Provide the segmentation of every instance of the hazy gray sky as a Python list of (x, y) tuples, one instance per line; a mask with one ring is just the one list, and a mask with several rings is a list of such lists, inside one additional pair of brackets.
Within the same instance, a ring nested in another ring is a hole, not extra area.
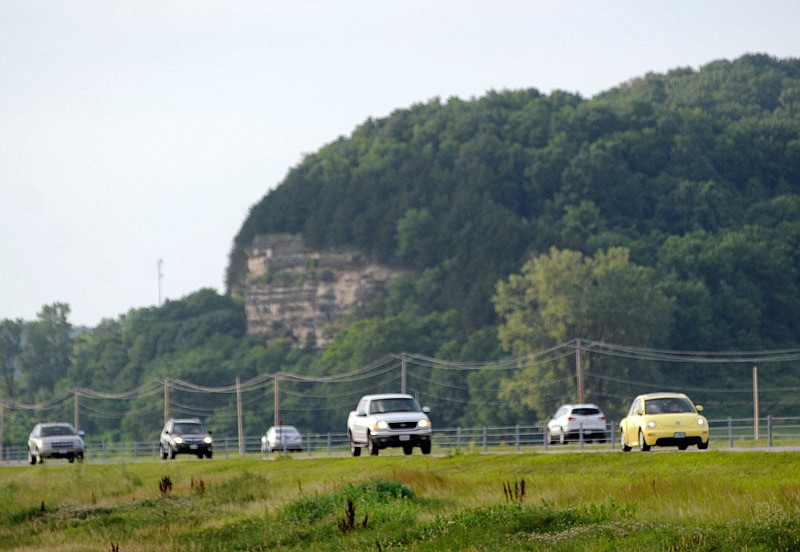
[(162, 298), (177, 299), (207, 286), (224, 292), (224, 273), (232, 241), (252, 205), (279, 183), (302, 156), (351, 131), (368, 117), (384, 117), (395, 110), (436, 97), (478, 98), (489, 90), (536, 88), (545, 94), (559, 88), (589, 97), (638, 76), (759, 52), (785, 58), (800, 56), (800, 1), (669, 1), (665, 2), (465, 0), (327, 1), (278, 0), (0, 0), (0, 305), (0, 318), (35, 319), (44, 304), (68, 302), (73, 324), (92, 326), (136, 308), (158, 304), (158, 259), (163, 259)]

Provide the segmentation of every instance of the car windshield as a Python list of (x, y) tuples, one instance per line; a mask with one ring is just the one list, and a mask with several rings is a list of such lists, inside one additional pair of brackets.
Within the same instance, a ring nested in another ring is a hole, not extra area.
[(584, 407), (579, 408), (574, 408), (571, 412), (572, 415), (589, 416), (596, 415), (600, 415), (601, 413), (598, 408)]
[(195, 423), (180, 423), (174, 425), (173, 431), (175, 434), (188, 435), (200, 435), (205, 434), (203, 426), (199, 424)]
[(670, 397), (668, 398), (650, 399), (645, 402), (645, 414), (659, 414), (682, 413), (693, 413), (696, 411), (688, 399), (677, 397)]
[(76, 435), (74, 431), (71, 427), (67, 426), (43, 426), (40, 432), (41, 436), (45, 437), (50, 436), (71, 436)]
[(370, 403), (370, 414), (390, 412), (418, 412), (420, 410), (416, 402), (410, 398), (393, 398), (389, 399), (383, 399), (375, 400)]
[(279, 435), (282, 434), (288, 437), (300, 435), (298, 431), (295, 427), (291, 426), (284, 426), (281, 428), (279, 427), (275, 429), (275, 433)]

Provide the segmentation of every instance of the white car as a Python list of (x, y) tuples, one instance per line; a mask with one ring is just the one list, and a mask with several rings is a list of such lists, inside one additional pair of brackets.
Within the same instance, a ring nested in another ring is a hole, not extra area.
[(45, 458), (66, 458), (71, 464), (76, 460), (82, 461), (84, 457), (84, 451), (83, 432), (78, 433), (70, 423), (37, 423), (28, 437), (28, 459), (30, 464), (43, 463)]
[(367, 448), (371, 455), (378, 455), (380, 449), (392, 447), (401, 447), (405, 455), (411, 455), (414, 447), (418, 446), (423, 454), (430, 454), (432, 430), (428, 407), (421, 407), (410, 394), (376, 394), (362, 396), (355, 410), (350, 412), (347, 423), (348, 436), (352, 456), (360, 456), (362, 448)]
[(288, 425), (271, 426), (261, 440), (261, 451), (267, 453), (277, 451), (302, 451), (302, 438), (300, 433), (295, 426)]
[(551, 445), (557, 441), (564, 444), (572, 440), (580, 440), (582, 431), (584, 442), (594, 441), (605, 442), (607, 438), (607, 426), (606, 417), (598, 406), (594, 404), (566, 404), (561, 406), (547, 424), (546, 431), (546, 438)]

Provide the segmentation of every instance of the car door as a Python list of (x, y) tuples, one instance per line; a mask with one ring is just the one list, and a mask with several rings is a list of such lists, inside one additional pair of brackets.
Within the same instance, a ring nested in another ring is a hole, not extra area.
[(625, 442), (629, 445), (638, 441), (638, 437), (639, 419), (641, 415), (641, 411), (643, 403), (641, 398), (636, 398), (630, 408), (627, 416), (624, 421), (623, 431), (625, 435)]
[(358, 403), (356, 410), (356, 415), (353, 420), (352, 431), (354, 440), (358, 442), (366, 442), (367, 438), (367, 422), (368, 418), (367, 413), (367, 409), (370, 401), (363, 400)]

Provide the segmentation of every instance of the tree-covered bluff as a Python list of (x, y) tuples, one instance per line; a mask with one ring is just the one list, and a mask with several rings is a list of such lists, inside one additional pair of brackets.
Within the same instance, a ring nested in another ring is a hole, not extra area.
[[(534, 90), (491, 92), (477, 100), (437, 99), (370, 120), (306, 158), (289, 172), (285, 180), (254, 206), (234, 241), (227, 276), (228, 289), (235, 290), (242, 277), (246, 250), (256, 235), (274, 232), (299, 233), (311, 247), (354, 247), (378, 261), (416, 269), (418, 275), (399, 303), (425, 313), (455, 311), (462, 337), (500, 322), (491, 299), (499, 281), (520, 270), (526, 260), (554, 248), (574, 250), (590, 256), (614, 246), (628, 248), (632, 262), (657, 270), (657, 283), (676, 301), (674, 319), (659, 340), (662, 346), (711, 350), (789, 346), (798, 343), (798, 251), (800, 195), (800, 61), (750, 54), (733, 61), (716, 61), (696, 70), (679, 68), (666, 74), (647, 74), (588, 100), (562, 91), (546, 95)], [(378, 311), (375, 316), (394, 315), (398, 312)]]

